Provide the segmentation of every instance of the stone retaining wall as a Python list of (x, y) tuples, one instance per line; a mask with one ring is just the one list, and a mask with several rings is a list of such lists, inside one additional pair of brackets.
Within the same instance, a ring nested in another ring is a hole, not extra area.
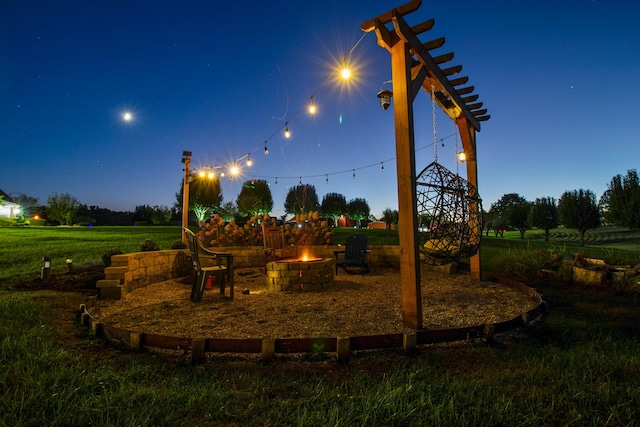
[[(111, 266), (105, 268), (105, 279), (97, 281), (96, 285), (99, 290), (100, 298), (119, 299), (133, 290), (154, 283), (178, 277), (185, 277), (192, 273), (192, 265), (189, 251), (185, 249), (175, 250), (149, 251), (115, 255), (111, 257)], [(220, 248), (220, 252), (228, 252), (234, 255), (233, 264), (235, 268), (256, 267), (263, 267), (265, 261), (263, 247), (232, 247)], [(399, 246), (369, 246), (370, 252), (367, 256), (367, 262), (371, 268), (382, 267), (392, 267), (399, 268), (399, 262), (400, 250)], [(333, 246), (314, 246), (310, 248), (310, 254), (315, 257), (328, 258), (334, 258), (334, 251), (344, 249), (343, 246), (331, 245)]]

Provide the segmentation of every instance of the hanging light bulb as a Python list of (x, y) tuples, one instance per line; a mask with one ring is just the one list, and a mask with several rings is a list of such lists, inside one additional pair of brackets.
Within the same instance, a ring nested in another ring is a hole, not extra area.
[(198, 175), (203, 178), (205, 177), (206, 173), (204, 169), (203, 169), (199, 171)]
[(267, 155), (269, 154), (269, 151), (267, 147), (267, 142), (265, 139), (264, 144), (264, 154)]
[(354, 180), (356, 176), (355, 175), (355, 169), (353, 169), (352, 172), (352, 177)]
[(278, 179), (279, 178), (275, 177), (275, 186), (279, 185), (278, 184)]
[(207, 176), (209, 179), (213, 179), (215, 177), (215, 173), (212, 171), (210, 171)]
[(466, 156), (464, 152), (465, 151), (460, 151), (462, 152), (459, 152), (457, 157), (459, 162), (464, 163), (466, 160)]
[(342, 65), (340, 70), (340, 74), (343, 79), (345, 80), (349, 80), (351, 77), (351, 71), (348, 66), (346, 62), (346, 59), (343, 58), (342, 61)]
[(247, 158), (247, 166), (251, 166), (252, 164), (252, 162), (250, 157), (250, 153), (248, 153)]
[(329, 182), (328, 178), (328, 174), (324, 175), (326, 176), (326, 184), (330, 183)]
[(384, 164), (385, 163), (381, 162), (381, 171), (384, 171)]
[(308, 110), (311, 115), (312, 113), (312, 115), (316, 113), (316, 108), (315, 104), (313, 100), (314, 97), (312, 96), (311, 95), (309, 108)]
[(221, 177), (224, 177), (225, 175), (224, 171), (223, 170), (220, 174)]
[(300, 187), (302, 185), (301, 178), (300, 176), (299, 183)]
[(289, 138), (290, 136), (290, 132), (288, 128), (288, 123), (289, 122), (285, 123), (285, 132), (284, 134), (286, 138)]

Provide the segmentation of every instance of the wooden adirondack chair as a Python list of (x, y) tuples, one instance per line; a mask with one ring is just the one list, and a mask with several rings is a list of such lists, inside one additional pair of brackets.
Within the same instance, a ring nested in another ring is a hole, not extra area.
[(282, 259), (295, 258), (298, 256), (297, 251), (297, 247), (293, 246), (286, 246), (284, 239), (284, 231), (282, 226), (268, 226), (262, 225), (263, 235), (263, 239), (265, 259), (265, 265), (270, 262)]
[[(363, 275), (369, 272), (369, 268), (366, 262), (366, 255), (370, 252), (367, 248), (368, 244), (368, 238), (364, 235), (352, 235), (346, 240), (345, 250), (334, 251), (336, 269), (335, 270), (336, 276), (338, 272), (338, 267), (340, 267), (346, 272), (351, 273), (350, 267), (356, 267)], [(339, 256), (343, 254), (343, 258)]]
[(209, 276), (215, 277), (216, 282), (220, 288), (220, 294), (224, 294), (227, 280), (229, 284), (229, 298), (233, 299), (234, 295), (233, 272), (233, 255), (228, 253), (215, 252), (205, 249), (191, 230), (185, 228), (189, 248), (196, 277), (192, 286), (191, 297), (191, 301), (196, 302), (201, 302), (204, 291), (206, 282)]

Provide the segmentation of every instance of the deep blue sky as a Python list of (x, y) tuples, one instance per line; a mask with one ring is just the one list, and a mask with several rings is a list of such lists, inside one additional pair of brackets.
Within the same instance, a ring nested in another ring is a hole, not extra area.
[[(239, 179), (222, 181), (224, 201), (235, 200), (243, 182), (254, 177), (269, 180), (274, 198), (274, 215), (281, 216), (287, 190), (301, 181), (315, 186), (320, 199), (328, 192), (340, 192), (348, 199), (364, 197), (377, 217), (386, 208), (397, 209), (393, 112), (380, 109), (376, 94), (390, 77), (390, 53), (378, 46), (374, 32), (366, 35), (353, 51), (349, 61), (358, 66), (355, 80), (348, 88), (332, 81), (333, 65), (348, 54), (361, 37), (360, 23), (400, 5), (402, 1), (345, 0), (216, 2), (212, 1), (34, 1), (4, 0), (0, 5), (0, 188), (9, 193), (25, 193), (45, 203), (50, 193), (69, 193), (85, 204), (118, 210), (133, 210), (136, 205), (172, 205), (182, 180), (182, 151), (193, 151), (192, 167), (223, 166), (250, 153), (254, 165)], [(424, 1), (418, 11), (405, 17), (411, 26), (433, 17), (436, 26), (420, 40), (446, 37), (445, 46), (432, 54), (455, 52), (455, 59), (447, 65), (461, 65), (491, 116), (477, 135), (479, 187), (485, 210), (505, 193), (518, 193), (530, 200), (580, 188), (591, 189), (599, 198), (613, 176), (639, 167), (640, 151), (637, 134), (640, 56), (639, 5), (636, 1), (573, 0), (553, 1), (439, 1)], [(415, 100), (417, 171), (434, 160), (430, 96), (422, 91)], [(438, 151), (438, 161), (455, 172), (453, 123), (438, 110), (437, 133), (446, 146)], [(320, 112), (310, 118), (303, 109), (313, 93)], [(286, 121), (293, 137), (286, 139), (281, 135)], [(125, 110), (134, 114), (131, 123), (121, 120)], [(270, 155), (262, 154), (266, 138)]]

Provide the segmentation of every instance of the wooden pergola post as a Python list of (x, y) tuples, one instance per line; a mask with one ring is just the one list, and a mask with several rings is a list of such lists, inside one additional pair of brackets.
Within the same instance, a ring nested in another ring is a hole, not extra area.
[(399, 213), (398, 217), (399, 229), (400, 261), (400, 269), (402, 296), (402, 306), (403, 326), (418, 329), (422, 329), (422, 306), (420, 269), (415, 267), (420, 265), (418, 248), (417, 211), (415, 152), (413, 113), (413, 96), (411, 96), (411, 71), (408, 65), (411, 57), (408, 46), (404, 43), (398, 42), (391, 47), (392, 69), (392, 82), (394, 94), (394, 113), (396, 144), (396, 158)]
[[(489, 120), (486, 110), (481, 110), (482, 103), (472, 103), (478, 99), (477, 95), (462, 97), (474, 91), (473, 86), (455, 89), (469, 80), (466, 76), (449, 80), (448, 76), (460, 73), (462, 66), (441, 69), (439, 65), (453, 60), (453, 53), (447, 53), (433, 58), (428, 51), (442, 47), (445, 38), (439, 38), (426, 43), (420, 42), (417, 35), (430, 30), (434, 24), (433, 19), (411, 27), (404, 21), (403, 16), (418, 9), (422, 0), (413, 0), (362, 24), (361, 29), (366, 32), (375, 31), (380, 45), (389, 51), (391, 56), (398, 189), (400, 262), (403, 325), (409, 328), (422, 329), (422, 308), (417, 209), (415, 151), (413, 115), (413, 101), (421, 88), (434, 95), (435, 99), (446, 114), (455, 120), (460, 133), (467, 164), (467, 180), (477, 189), (477, 170), (475, 133), (480, 129), (480, 121)], [(477, 280), (481, 277), (479, 252), (471, 258), (471, 277)], [(476, 222), (474, 230), (481, 234), (480, 225)], [(385, 27), (391, 21), (393, 29)]]

